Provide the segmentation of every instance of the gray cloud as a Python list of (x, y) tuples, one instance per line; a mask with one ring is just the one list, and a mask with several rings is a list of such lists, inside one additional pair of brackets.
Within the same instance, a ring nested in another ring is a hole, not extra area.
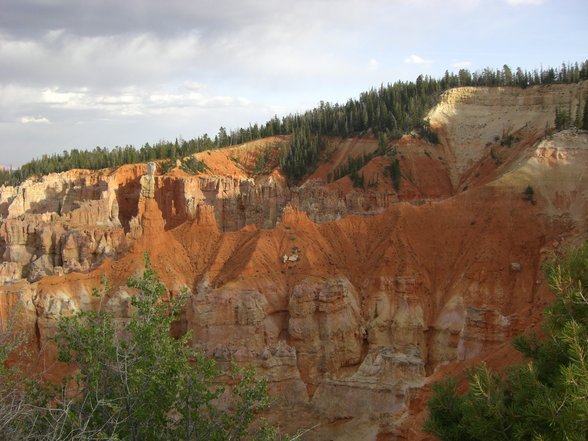
[(196, 29), (210, 35), (223, 34), (229, 29), (238, 29), (254, 23), (273, 21), (291, 25), (296, 23), (297, 18), (316, 19), (327, 11), (336, 16), (345, 15), (345, 10), (355, 10), (356, 1), (339, 2), (332, 0), (301, 0), (297, 2), (246, 0), (200, 0), (196, 1), (168, 0), (164, 2), (159, 0), (88, 0), (83, 2), (60, 0), (49, 1), (41, 0), (4, 0), (0, 26), (11, 34), (21, 37), (31, 36), (38, 38), (50, 30), (63, 29), (76, 35), (87, 36), (140, 33), (149, 32), (166, 35), (172, 35)]
[[(323, 100), (342, 101), (383, 82), (414, 78), (420, 73), (439, 74), (458, 60), (469, 60), (476, 66), (482, 56), (485, 64), (511, 62), (503, 56), (517, 52), (528, 57), (549, 52), (546, 46), (535, 48), (536, 27), (542, 25), (535, 12), (550, 6), (546, 0), (541, 8), (513, 8), (504, 0), (492, 0), (492, 8), (480, 0), (193, 0), (0, 0), (0, 159), (11, 154), (17, 164), (48, 149), (145, 142), (182, 134), (188, 137), (215, 131), (221, 124), (231, 128), (265, 120), (273, 115), (302, 110)], [(586, 33), (576, 13), (577, 26), (567, 26), (584, 34), (574, 37), (553, 31), (549, 36), (554, 45), (557, 38), (582, 42)], [(559, 47), (553, 50), (556, 65), (566, 56)], [(535, 60), (530, 67), (551, 62), (543, 58)], [(575, 9), (587, 7), (578, 0)], [(550, 27), (554, 16), (548, 17)]]

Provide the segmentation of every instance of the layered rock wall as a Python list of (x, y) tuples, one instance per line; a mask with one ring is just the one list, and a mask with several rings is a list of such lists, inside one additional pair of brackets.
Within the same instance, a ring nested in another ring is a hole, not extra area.
[[(221, 367), (253, 365), (268, 380), (274, 405), (268, 417), (290, 432), (312, 427), (305, 440), (418, 439), (407, 427), (419, 392), (441, 368), (460, 370), (466, 361), (483, 359), (487, 353), (508, 347), (511, 337), (536, 325), (550, 297), (540, 266), (547, 257), (584, 238), (588, 225), (588, 133), (570, 130), (512, 148), (512, 160), (487, 175), (488, 182), (450, 195), (449, 172), (458, 179), (487, 155), (484, 135), (494, 136), (505, 111), (523, 114), (527, 129), (538, 131), (555, 105), (575, 97), (585, 85), (524, 90), (459, 89), (448, 93), (434, 112), (445, 143), (439, 148), (412, 139), (401, 152), (403, 164), (414, 167), (402, 176), (406, 188), (398, 193), (383, 184), (373, 190), (352, 189), (344, 182), (326, 184), (318, 177), (295, 188), (288, 187), (278, 171), (262, 176), (200, 174), (193, 176), (178, 171), (145, 179), (146, 165), (126, 166), (112, 172), (70, 172), (0, 190), (0, 317), (3, 323), (20, 304), (24, 326), (39, 349), (55, 331), (59, 317), (99, 306), (109, 309), (121, 325), (130, 315), (133, 290), (125, 287), (126, 278), (141, 271), (143, 252), (149, 252), (153, 265), (174, 296), (185, 288), (190, 294), (174, 334), (191, 331), (193, 347), (216, 359)], [(446, 156), (413, 159), (410, 149), (446, 149)], [(105, 274), (114, 289), (98, 299), (90, 295)], [(436, 178), (428, 183), (415, 165), (433, 164)], [(387, 162), (381, 156), (369, 165), (376, 174)], [(402, 203), (403, 191), (420, 199)], [(424, 192), (433, 181), (444, 188)], [(489, 113), (487, 126), (482, 127), (483, 108)], [(535, 190), (532, 200), (524, 194), (529, 185)]]
[(485, 155), (489, 145), (504, 140), (510, 135), (521, 138), (529, 135), (536, 138), (542, 136), (554, 128), (556, 109), (562, 109), (570, 112), (571, 120), (575, 120), (577, 114), (581, 109), (588, 91), (588, 81), (576, 84), (559, 84), (529, 87), (525, 89), (510, 87), (466, 87), (450, 89), (442, 95), (439, 105), (432, 109), (428, 115), (433, 126), (441, 128), (442, 141), (452, 159), (451, 178), (456, 186), (462, 175)]

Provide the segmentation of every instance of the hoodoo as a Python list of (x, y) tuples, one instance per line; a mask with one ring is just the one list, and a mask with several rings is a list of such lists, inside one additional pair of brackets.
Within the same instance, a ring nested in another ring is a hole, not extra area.
[[(584, 239), (588, 225), (588, 132), (576, 129), (550, 131), (557, 108), (579, 109), (588, 92), (588, 82), (527, 87), (459, 88), (448, 90), (429, 114), (430, 128), (440, 135), (436, 144), (413, 132), (382, 147), (371, 133), (348, 139), (326, 138), (316, 170), (295, 184), (287, 180), (270, 151), (291, 140), (287, 134), (194, 155), (208, 167), (195, 175), (175, 166), (164, 171), (161, 161), (97, 171), (75, 170), (27, 180), (17, 187), (0, 187), (0, 316), (3, 321), (17, 310), (31, 347), (42, 353), (38, 361), (50, 366), (56, 356), (47, 343), (61, 316), (97, 307), (91, 293), (105, 276), (113, 289), (104, 305), (118, 319), (125, 320), (129, 293), (119, 288), (142, 267), (142, 255), (146, 250), (159, 277), (174, 295), (186, 288), (189, 294), (174, 334), (191, 333), (191, 345), (224, 365), (254, 366), (258, 376), (268, 378), (272, 405), (266, 417), (291, 434), (312, 427), (308, 440), (425, 440), (420, 428), (431, 381), (483, 360), (496, 367), (509, 365), (516, 356), (509, 343), (514, 335), (536, 327), (551, 296), (540, 268), (546, 257)], [(357, 171), (337, 174), (362, 155), (366, 158)]]

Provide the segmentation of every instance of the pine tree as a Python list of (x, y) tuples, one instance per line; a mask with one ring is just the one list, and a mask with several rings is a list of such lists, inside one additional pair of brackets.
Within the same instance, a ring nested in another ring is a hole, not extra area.
[(528, 359), (528, 363), (510, 367), (503, 376), (492, 372), (483, 364), (469, 373), (469, 390), (464, 394), (459, 394), (453, 380), (446, 380), (433, 387), (435, 394), (429, 402), (429, 415), (424, 428), (444, 441), (451, 440), (563, 440), (586, 441), (588, 435), (588, 241), (583, 246), (570, 252), (561, 259), (548, 265), (546, 273), (551, 288), (556, 296), (556, 302), (545, 311), (544, 331), (546, 337), (541, 340), (534, 335), (515, 338), (514, 346)]
[(513, 77), (512, 72), (510, 68), (506, 63), (503, 67), (503, 72), (504, 84), (509, 86), (513, 84)]
[(588, 130), (588, 96), (586, 96), (584, 105), (582, 123), (582, 127), (584, 130)]

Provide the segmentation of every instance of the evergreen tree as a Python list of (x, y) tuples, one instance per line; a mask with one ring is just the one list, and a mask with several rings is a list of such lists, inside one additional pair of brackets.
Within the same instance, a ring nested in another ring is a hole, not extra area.
[(0, 184), (17, 184), (28, 177), (79, 168), (99, 169), (109, 167), (117, 167), (123, 164), (184, 157), (209, 149), (223, 147), (275, 135), (288, 135), (297, 136), (302, 131), (309, 133), (305, 147), (296, 142), (298, 151), (296, 160), (292, 156), (292, 149), (285, 149), (280, 163), (288, 164), (284, 172), (297, 174), (289, 176), (291, 181), (298, 179), (303, 169), (310, 170), (315, 157), (317, 142), (311, 142), (311, 135), (319, 139), (325, 136), (337, 136), (342, 137), (365, 134), (369, 129), (376, 133), (384, 132), (391, 138), (397, 138), (413, 130), (421, 128), (427, 111), (435, 105), (441, 93), (449, 88), (459, 86), (493, 86), (515, 85), (522, 88), (538, 84), (576, 82), (588, 79), (588, 60), (580, 64), (563, 64), (559, 70), (551, 68), (529, 72), (517, 67), (515, 76), (507, 64), (500, 70), (486, 68), (481, 72), (472, 73), (462, 68), (457, 75), (448, 71), (439, 79), (421, 75), (413, 82), (398, 81), (363, 93), (356, 99), (350, 99), (344, 104), (333, 104), (321, 102), (319, 106), (301, 114), (290, 114), (280, 119), (276, 116), (263, 124), (228, 131), (222, 126), (213, 141), (206, 134), (188, 141), (159, 142), (152, 146), (148, 143), (137, 149), (131, 146), (110, 149), (97, 147), (91, 151), (79, 150), (53, 155), (45, 155), (24, 165), (13, 173), (0, 170)]
[(546, 274), (551, 288), (556, 296), (556, 302), (545, 311), (544, 329), (546, 337), (541, 340), (535, 336), (519, 337), (514, 342), (516, 348), (529, 360), (527, 364), (513, 366), (503, 375), (492, 373), (484, 364), (469, 373), (469, 390), (464, 394), (458, 394), (455, 381), (446, 380), (433, 387), (434, 395), (429, 402), (429, 417), (425, 424), (425, 430), (444, 440), (554, 440), (585, 441), (588, 437), (588, 242), (558, 261), (547, 266)]
[(512, 72), (509, 66), (505, 64), (503, 67), (503, 77), (504, 85), (505, 85), (509, 86), (513, 84), (513, 77)]
[(569, 128), (571, 124), (571, 116), (569, 110), (563, 109), (565, 108), (557, 107), (555, 113), (555, 120), (554, 122), (556, 130), (563, 130)]
[(586, 96), (585, 99), (583, 113), (582, 123), (582, 127), (584, 130), (588, 130), (588, 96)]

